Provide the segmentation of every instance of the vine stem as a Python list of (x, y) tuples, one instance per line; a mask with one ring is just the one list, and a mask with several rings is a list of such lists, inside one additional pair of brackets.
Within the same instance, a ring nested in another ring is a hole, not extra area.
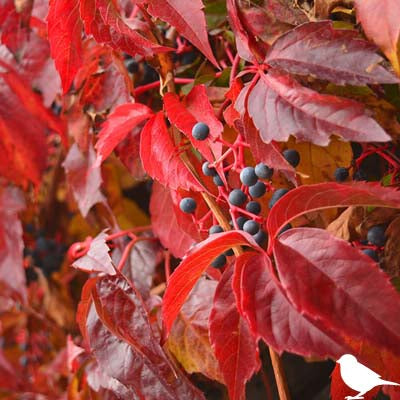
[[(134, 90), (133, 95), (134, 93), (134, 97), (138, 96), (152, 89), (158, 88), (161, 84), (162, 83), (158, 80), (142, 86), (140, 86)], [(188, 78), (175, 78), (173, 83), (180, 84), (186, 84), (194, 82), (194, 79)]]
[(282, 361), (278, 353), (277, 353), (269, 346), (269, 352), (272, 364), (277, 385), (280, 400), (290, 400), (290, 396), (286, 378), (285, 373), (283, 367)]
[[(290, 400), (290, 396), (286, 381), (283, 365), (279, 354), (269, 347), (269, 350), (275, 377), (278, 389), (280, 400)], [(168, 53), (162, 53), (157, 55), (160, 64), (162, 76), (164, 80), (163, 87), (166, 87), (168, 92), (175, 93), (175, 82), (173, 69), (174, 69), (171, 57)], [(219, 224), (225, 231), (229, 231), (230, 227), (229, 223), (215, 201), (213, 197), (206, 192), (201, 192), (202, 196), (205, 201), (215, 216)], [(238, 256), (243, 253), (243, 249), (239, 246), (232, 248), (236, 256)], [(187, 167), (194, 172), (194, 168), (189, 165)], [(178, 140), (174, 137), (175, 142)], [(185, 160), (190, 164), (189, 160)]]

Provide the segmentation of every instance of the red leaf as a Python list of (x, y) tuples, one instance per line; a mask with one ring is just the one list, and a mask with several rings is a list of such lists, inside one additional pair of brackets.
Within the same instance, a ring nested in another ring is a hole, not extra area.
[(175, 370), (153, 333), (144, 304), (135, 290), (121, 275), (111, 277), (107, 276), (99, 279), (92, 291), (92, 296), (95, 306), (91, 308), (87, 320), (87, 328), (91, 348), (102, 370), (108, 375), (134, 391), (138, 397), (148, 400), (170, 399), (171, 400), (188, 398), (197, 400), (204, 399), (203, 395), (191, 384), (179, 370)]
[[(222, 144), (212, 141), (221, 135), (223, 130), (223, 126), (220, 121), (216, 118), (213, 108), (209, 101), (204, 85), (197, 85), (191, 91), (182, 103), (176, 94), (168, 93), (164, 96), (164, 104), (167, 115), (172, 124), (176, 125), (190, 140), (195, 148), (209, 161), (213, 162), (215, 159), (219, 158), (222, 152)], [(199, 141), (193, 138), (192, 133), (192, 128), (198, 122), (204, 122), (210, 127), (210, 138), (204, 141)]]
[(398, 55), (398, 44), (400, 32), (400, 3), (396, 0), (355, 0), (356, 7), (357, 19), (361, 24), (367, 36), (379, 46), (391, 61), (398, 73), (400, 72), (400, 68)]
[(5, 9), (0, 11), (1, 38), (1, 42), (5, 45), (14, 53), (20, 53), (24, 42), (28, 39), (30, 32), (30, 19), (33, 1), (31, 0), (18, 3), (7, 0), (3, 0), (0, 7)]
[(51, 0), (47, 19), (48, 23), (48, 34), (51, 50), (51, 54), (55, 62), (56, 67), (60, 74), (64, 93), (68, 91), (72, 83), (76, 73), (83, 63), (81, 36), (83, 27), (79, 12), (79, 0)]
[[(177, 213), (181, 211), (175, 211), (175, 206), (171, 196), (171, 190), (154, 181), (152, 189), (152, 193), (150, 203), (150, 210), (152, 225), (152, 229), (154, 233), (160, 240), (163, 246), (168, 249), (176, 258), (182, 258), (186, 253), (196, 239), (201, 239), (196, 226), (193, 222), (190, 216), (182, 216), (178, 221)], [(182, 219), (186, 217), (186, 226), (192, 229), (182, 229)]]
[[(38, 186), (40, 182), (41, 175), (45, 167), (45, 163), (47, 152), (45, 141), (44, 131), (39, 130), (37, 126), (31, 125), (31, 130), (26, 126), (28, 121), (35, 122), (30, 115), (27, 116), (23, 114), (23, 109), (15, 108), (13, 112), (16, 116), (20, 115), (23, 119), (15, 119), (15, 117), (7, 121), (0, 119), (0, 174), (5, 178), (21, 186), (26, 187), (29, 181)], [(23, 128), (27, 128), (25, 132), (30, 132), (24, 137), (22, 136)], [(0, 106), (0, 114), (3, 111)]]
[(203, 188), (181, 158), (178, 152), (179, 151), (174, 145), (171, 137), (164, 120), (164, 114), (159, 112), (149, 120), (143, 129), (141, 135), (140, 154), (144, 169), (153, 178), (158, 180), (163, 184), (168, 186), (172, 189), (176, 190), (180, 188), (188, 190), (202, 191)]
[(111, 275), (115, 275), (116, 273), (115, 269), (113, 266), (111, 258), (109, 254), (110, 249), (106, 243), (107, 235), (103, 232), (98, 235), (91, 241), (90, 246), (88, 251), (85, 255), (73, 262), (72, 266), (87, 272), (93, 272), (91, 271), (102, 272)]
[[(84, 57), (84, 65), (78, 72), (74, 81), (75, 85), (80, 88), (80, 105), (85, 108), (89, 105), (99, 114), (105, 114), (117, 106), (131, 101), (131, 93), (133, 89), (131, 79), (121, 59), (108, 47), (99, 45), (94, 45), (90, 42), (86, 42)], [(101, 67), (99, 71), (99, 64)]]
[(358, 38), (358, 31), (332, 29), (332, 21), (318, 21), (304, 24), (286, 33), (276, 40), (266, 56), (265, 62), (271, 66), (283, 69), (294, 74), (311, 75), (342, 85), (344, 84), (359, 85), (385, 83), (399, 83), (398, 79), (379, 64), (384, 60), (376, 52), (376, 48), (368, 42)]
[(146, 175), (140, 157), (140, 135), (142, 128), (141, 124), (133, 129), (121, 143), (116, 147), (115, 151), (117, 156), (127, 169), (133, 178), (137, 180), (143, 180)]
[(231, 231), (213, 235), (196, 246), (187, 254), (178, 267), (171, 276), (168, 282), (166, 291), (163, 298), (163, 304), (162, 308), (165, 331), (165, 335), (167, 336), (176, 317), (189, 294), (195, 284), (200, 277), (206, 270), (212, 261), (219, 255), (225, 251), (233, 247), (243, 245), (259, 248), (252, 237), (247, 233), (240, 231)]
[(118, 106), (109, 116), (107, 120), (103, 125), (101, 130), (98, 136), (98, 140), (95, 146), (97, 153), (97, 157), (95, 166), (99, 166), (111, 153), (119, 143), (125, 139), (129, 132), (142, 122), (151, 117), (153, 113), (151, 109), (144, 105), (139, 103), (129, 103)]
[(93, 147), (90, 146), (87, 154), (83, 154), (75, 142), (71, 147), (65, 160), (63, 166), (66, 172), (68, 184), (72, 191), (80, 211), (85, 218), (86, 216), (93, 205), (97, 203), (104, 203), (106, 200), (100, 190), (100, 188), (102, 181), (100, 168), (94, 166), (95, 160), (95, 153)]
[(256, 337), (261, 337), (265, 342), (279, 353), (286, 351), (308, 357), (312, 356), (323, 358), (329, 357), (336, 359), (349, 350), (341, 337), (326, 329), (322, 330), (310, 319), (298, 312), (286, 297), (285, 292), (273, 271), (273, 267), (269, 258), (263, 253), (248, 253), (241, 255), (236, 261), (234, 279), (239, 282), (235, 294), (239, 294), (243, 314), (247, 319)]
[[(144, 300), (149, 297), (153, 281), (153, 277), (155, 274), (157, 265), (163, 260), (163, 249), (157, 240), (141, 240), (135, 244), (126, 263), (122, 268), (122, 272), (127, 279), (132, 282)], [(113, 253), (113, 257), (114, 265), (118, 265), (118, 261), (120, 260), (121, 252), (119, 252), (118, 257), (115, 257), (116, 248)], [(170, 223), (169, 218), (167, 223)]]
[[(112, 400), (116, 399), (121, 400), (131, 400), (137, 398), (135, 393), (133, 389), (127, 387), (117, 380), (111, 377), (105, 373), (95, 360), (86, 366), (85, 370), (87, 381), (89, 385), (96, 393), (101, 399), (108, 400)], [(111, 395), (107, 398), (102, 391), (103, 389), (108, 395), (111, 391)]]
[(0, 24), (2, 25), (7, 18), (8, 16), (15, 8), (14, 0), (5, 0), (2, 2), (2, 6), (0, 9)]
[(342, 335), (355, 339), (365, 339), (376, 345), (386, 348), (398, 355), (400, 351), (400, 320), (392, 316), (400, 314), (400, 297), (390, 282), (388, 275), (381, 270), (372, 259), (345, 241), (335, 237), (326, 231), (313, 228), (296, 228), (283, 233), (275, 243), (274, 250), (277, 271), (288, 298), (299, 312)]
[(235, 39), (238, 53), (240, 57), (248, 61), (253, 63), (264, 58), (265, 54), (263, 46), (254, 39), (253, 35), (249, 35), (244, 26), (241, 20), (240, 10), (237, 5), (236, 0), (227, 0), (227, 8), (229, 20), (230, 24), (235, 35)]
[(214, 65), (218, 67), (218, 63), (213, 54), (209, 43), (205, 18), (203, 10), (204, 6), (201, 0), (191, 0), (189, 3), (185, 0), (145, 0), (148, 5), (147, 10), (151, 15), (164, 21), (171, 25), (183, 36), (187, 39), (205, 55)]
[(249, 3), (237, 2), (241, 11), (241, 19), (243, 24), (251, 36), (255, 36), (255, 39), (264, 44), (271, 43), (283, 33), (291, 29), (291, 26), (295, 26), (310, 21), (303, 7), (294, 7), (290, 0), (269, 0), (262, 3)]
[(85, 350), (81, 347), (76, 345), (73, 340), (70, 334), (67, 338), (66, 356), (67, 366), (69, 371), (73, 371), (73, 365), (74, 361), (80, 354), (84, 353)]
[[(252, 154), (257, 162), (263, 162), (271, 168), (278, 170), (283, 173), (285, 177), (295, 185), (297, 185), (295, 169), (285, 160), (279, 148), (275, 142), (265, 143), (261, 140), (260, 136), (251, 119), (245, 109), (248, 94), (253, 85), (252, 83), (247, 84), (243, 89), (239, 91), (238, 83), (236, 83), (235, 93), (230, 93), (230, 98), (235, 107), (241, 116), (241, 119), (235, 119), (235, 125), (236, 129), (243, 133), (250, 146)], [(239, 82), (239, 80), (234, 81)]]
[(24, 245), (22, 235), (22, 226), (17, 214), (25, 208), (25, 203), (21, 192), (15, 188), (9, 187), (0, 190), (0, 218), (1, 222), (0, 229), (0, 277), (1, 297), (6, 297), (8, 301), (11, 298), (16, 298), (24, 303), (26, 302), (26, 282), (23, 264), (23, 251)]
[(170, 48), (164, 47), (150, 41), (136, 31), (130, 28), (123, 19), (116, 8), (113, 0), (86, 0), (81, 2), (80, 11), (84, 24), (86, 33), (93, 35), (98, 42), (107, 44), (117, 50), (123, 51), (133, 56), (140, 54), (144, 56), (150, 56), (156, 53), (170, 51)]
[(292, 190), (281, 198), (273, 207), (268, 216), (267, 227), (270, 237), (274, 238), (283, 226), (291, 220), (305, 213), (321, 209), (336, 207), (347, 207), (353, 205), (367, 205), (383, 207), (400, 208), (400, 192), (392, 188), (382, 187), (379, 183), (355, 182), (348, 184), (340, 184), (333, 182), (327, 182), (318, 184), (302, 186)]
[(240, 315), (236, 307), (235, 298), (232, 288), (232, 277), (233, 269), (230, 265), (224, 272), (215, 292), (214, 302), (210, 317), (210, 339), (212, 344), (229, 393), (230, 400), (239, 400), (244, 398), (245, 384), (260, 367), (257, 342), (250, 330), (247, 322)]
[(269, 143), (274, 140), (279, 141), (288, 141), (290, 134), (302, 141), (309, 141), (315, 144), (324, 146), (329, 143), (331, 135), (337, 135), (348, 141), (353, 140), (359, 142), (375, 141), (379, 142), (391, 140), (390, 138), (374, 119), (370, 118), (366, 113), (363, 104), (351, 100), (330, 95), (324, 95), (302, 86), (290, 76), (271, 71), (267, 74), (263, 74), (248, 96), (247, 110), (260, 134), (263, 141)]
[(43, 105), (40, 96), (32, 91), (29, 84), (8, 65), (0, 60), (1, 67), (7, 68), (7, 72), (0, 72), (0, 161), (0, 173), (8, 179), (19, 185), (26, 186), (29, 180), (36, 185), (40, 184), (41, 175), (46, 166), (47, 149), (45, 132), (49, 128), (55, 130), (61, 134), (65, 134), (60, 124)]
[(81, 294), (81, 299), (77, 307), (76, 320), (78, 324), (83, 338), (88, 344), (89, 338), (86, 325), (87, 319), (90, 309), (92, 305), (92, 291), (99, 277), (94, 277), (96, 278), (91, 278), (86, 281), (82, 289)]
[(41, 97), (30, 88), (30, 85), (27, 85), (23, 78), (13, 71), (10, 70), (6, 73), (1, 74), (2, 77), (8, 85), (12, 92), (18, 96), (21, 103), (26, 110), (28, 112), (52, 130), (58, 133), (66, 144), (67, 141), (66, 132), (59, 118), (57, 118), (47, 109), (43, 105)]
[[(36, 34), (35, 31), (31, 31), (26, 41), (21, 44), (21, 50), (17, 55), (18, 63), (10, 54), (10, 58), (6, 57), (6, 54), (2, 54), (0, 58), (11, 67), (29, 83), (26, 87), (31, 86), (41, 91), (44, 106), (49, 108), (57, 94), (61, 91), (61, 82), (59, 74), (55, 68), (54, 61), (50, 56), (50, 49), (49, 42)], [(35, 5), (37, 4), (35, 0)]]

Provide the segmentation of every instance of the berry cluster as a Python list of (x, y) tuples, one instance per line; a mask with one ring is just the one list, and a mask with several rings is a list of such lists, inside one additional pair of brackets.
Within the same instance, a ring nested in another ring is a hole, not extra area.
[(45, 276), (49, 277), (54, 272), (59, 270), (63, 261), (66, 250), (66, 246), (51, 238), (46, 238), (43, 232), (39, 230), (37, 232), (28, 228), (33, 234), (34, 239), (31, 241), (30, 245), (24, 248), (24, 255), (26, 271), (26, 277), (28, 282), (35, 281), (37, 277), (34, 267), (40, 268), (43, 272)]
[(128, 54), (124, 54), (124, 63), (127, 70), (131, 75), (133, 75), (138, 84), (135, 86), (140, 86), (148, 84), (159, 80), (159, 76), (156, 70), (152, 67), (145, 61), (140, 62)]
[(353, 171), (352, 179), (356, 181), (379, 180), (383, 178), (387, 174), (390, 178), (390, 184), (395, 184), (399, 176), (400, 168), (400, 161), (395, 154), (396, 150), (391, 144), (379, 145), (368, 145), (364, 148), (358, 143), (352, 142), (351, 145), (353, 153), (353, 159), (351, 165), (348, 167), (338, 167), (334, 172), (334, 177), (337, 182), (344, 182), (350, 177), (350, 170)]
[[(219, 188), (218, 203), (222, 202), (229, 207), (229, 212), (232, 218), (230, 222), (232, 229), (242, 230), (253, 236), (254, 240), (261, 246), (265, 246), (267, 239), (267, 234), (263, 228), (266, 219), (261, 215), (262, 207), (259, 201), (266, 193), (273, 190), (271, 180), (274, 170), (262, 162), (253, 167), (244, 165), (243, 159), (238, 162), (239, 156), (235, 156), (235, 161), (233, 165), (226, 166), (221, 163), (225, 158), (224, 154), (219, 161), (212, 163), (205, 161), (202, 165), (202, 171), (205, 176), (212, 177), (214, 184)], [(198, 122), (193, 126), (192, 133), (194, 139), (203, 141), (209, 138), (210, 130), (208, 125), (203, 122)], [(180, 211), (194, 216), (197, 206), (195, 199), (186, 196), (180, 202)], [(296, 150), (288, 149), (282, 153), (285, 159), (295, 168), (300, 162), (300, 155)], [(238, 172), (241, 184), (241, 188), (228, 188), (227, 175), (232, 170)], [(234, 254), (232, 248), (218, 256), (212, 263), (212, 267), (221, 268), (226, 264), (226, 257)], [(277, 201), (289, 191), (282, 188), (274, 191), (268, 205), (271, 209)], [(215, 223), (208, 231), (209, 235), (223, 232), (223, 228)], [(230, 149), (225, 154), (234, 151), (234, 145), (230, 145)], [(288, 224), (282, 231), (289, 229), (292, 225)], [(243, 141), (238, 145), (244, 145)], [(219, 175), (222, 171), (224, 176)], [(218, 169), (219, 164), (222, 168)]]
[(385, 244), (386, 240), (385, 231), (385, 227), (381, 225), (375, 225), (370, 228), (367, 233), (367, 243), (374, 247), (369, 247), (362, 250), (365, 254), (372, 258), (374, 261), (379, 262), (379, 257), (378, 253)]

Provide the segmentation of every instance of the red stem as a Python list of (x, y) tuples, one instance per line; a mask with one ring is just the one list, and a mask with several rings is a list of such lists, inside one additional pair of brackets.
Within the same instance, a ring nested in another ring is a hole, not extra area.
[(151, 226), (143, 226), (141, 227), (137, 227), (125, 230), (120, 231), (114, 234), (108, 235), (107, 240), (108, 241), (110, 241), (123, 236), (131, 234), (138, 233), (145, 231), (151, 230)]
[(137, 240), (131, 240), (127, 245), (124, 250), (120, 260), (118, 264), (117, 269), (119, 271), (121, 271), (128, 257), (133, 246), (136, 244)]
[(166, 281), (168, 283), (169, 278), (171, 274), (170, 263), (170, 253), (167, 249), (164, 254), (165, 254), (164, 261), (164, 266)]
[(240, 57), (237, 53), (235, 57), (236, 58), (234, 58), (230, 75), (230, 85), (231, 87), (236, 76), (238, 67), (240, 62)]

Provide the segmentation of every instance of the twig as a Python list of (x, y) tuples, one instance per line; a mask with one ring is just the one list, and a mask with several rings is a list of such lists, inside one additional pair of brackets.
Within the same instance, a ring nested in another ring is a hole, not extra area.
[(272, 365), (274, 372), (280, 400), (290, 400), (290, 396), (289, 391), (287, 386), (285, 374), (280, 356), (269, 346), (269, 351)]
[(166, 288), (166, 284), (164, 282), (160, 284), (151, 289), (150, 292), (151, 295), (160, 295), (164, 292)]
[[(134, 97), (138, 96), (152, 89), (158, 88), (161, 84), (160, 80), (158, 80), (142, 86), (137, 87), (134, 91), (133, 93)], [(188, 78), (176, 78), (171, 81), (177, 84), (186, 84), (191, 83), (195, 80), (194, 79)], [(168, 82), (164, 83), (167, 84), (167, 83)]]
[(170, 261), (171, 255), (169, 251), (167, 249), (164, 253), (164, 267), (165, 273), (166, 281), (167, 283), (171, 274), (171, 270)]

